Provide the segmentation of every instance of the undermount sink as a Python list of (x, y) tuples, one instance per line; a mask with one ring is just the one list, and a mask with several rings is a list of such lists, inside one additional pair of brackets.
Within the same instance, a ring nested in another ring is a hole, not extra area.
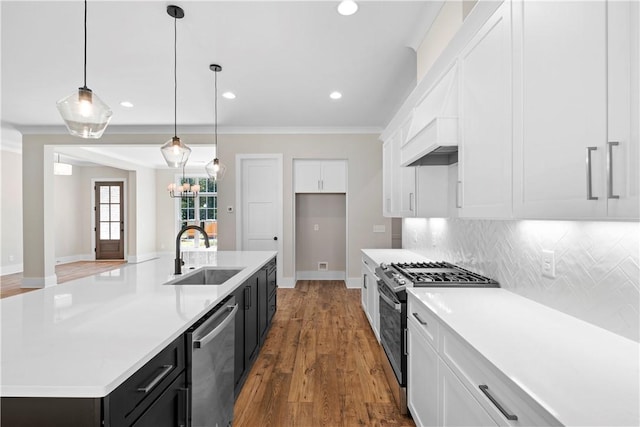
[(243, 268), (203, 268), (195, 272), (191, 273), (180, 279), (167, 283), (170, 285), (220, 285), (237, 274), (239, 272), (243, 270)]

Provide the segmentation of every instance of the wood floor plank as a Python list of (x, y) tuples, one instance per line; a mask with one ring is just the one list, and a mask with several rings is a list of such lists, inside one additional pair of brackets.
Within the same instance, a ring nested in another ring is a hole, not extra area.
[(381, 365), (379, 345), (361, 308), (359, 289), (346, 289), (343, 281), (299, 281), (294, 289), (278, 288), (278, 309), (263, 348), (236, 402), (234, 426), (291, 426), (295, 427), (388, 425), (406, 427), (415, 425), (410, 417), (401, 415), (395, 404)]

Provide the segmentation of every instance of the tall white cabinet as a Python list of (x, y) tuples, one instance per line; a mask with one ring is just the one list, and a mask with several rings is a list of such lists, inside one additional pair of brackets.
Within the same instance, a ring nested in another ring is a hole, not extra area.
[(564, 218), (587, 219), (638, 217), (638, 88), (637, 2), (514, 2), (515, 53), (516, 104), (522, 107), (514, 110), (514, 117), (520, 125), (514, 139), (515, 195), (514, 205), (518, 218)]

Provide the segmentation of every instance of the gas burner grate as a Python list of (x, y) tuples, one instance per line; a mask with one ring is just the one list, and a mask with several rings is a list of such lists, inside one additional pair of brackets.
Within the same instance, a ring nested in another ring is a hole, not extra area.
[(500, 287), (496, 281), (447, 262), (417, 262), (415, 263), (398, 263), (392, 264), (393, 268), (418, 287), (423, 286), (440, 286), (453, 285), (457, 286), (461, 285), (495, 287)]

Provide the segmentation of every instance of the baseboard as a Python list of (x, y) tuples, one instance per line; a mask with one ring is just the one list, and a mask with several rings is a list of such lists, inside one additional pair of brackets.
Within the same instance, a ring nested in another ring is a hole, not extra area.
[(297, 280), (345, 280), (345, 271), (297, 271), (296, 276)]
[(56, 258), (56, 265), (59, 264), (64, 264), (81, 261), (95, 261), (95, 255), (93, 254), (77, 254), (79, 255), (74, 255)]
[(42, 288), (49, 287), (57, 285), (57, 278), (56, 274), (45, 277), (25, 278), (22, 279), (21, 288)]
[(0, 266), (0, 275), (7, 275), (12, 274), (19, 273), (23, 271), (23, 264), (21, 263), (19, 264), (14, 264), (10, 265)]
[(345, 281), (346, 283), (346, 287), (349, 288), (360, 289), (362, 286), (362, 277), (356, 277), (354, 278), (349, 278)]
[(277, 284), (279, 288), (288, 288), (290, 289), (295, 288), (295, 284), (296, 282), (294, 278), (292, 277), (283, 277), (281, 282)]
[(133, 264), (144, 262), (158, 257), (158, 254), (154, 252), (155, 253), (150, 253), (139, 255), (129, 255), (127, 258), (127, 262)]

